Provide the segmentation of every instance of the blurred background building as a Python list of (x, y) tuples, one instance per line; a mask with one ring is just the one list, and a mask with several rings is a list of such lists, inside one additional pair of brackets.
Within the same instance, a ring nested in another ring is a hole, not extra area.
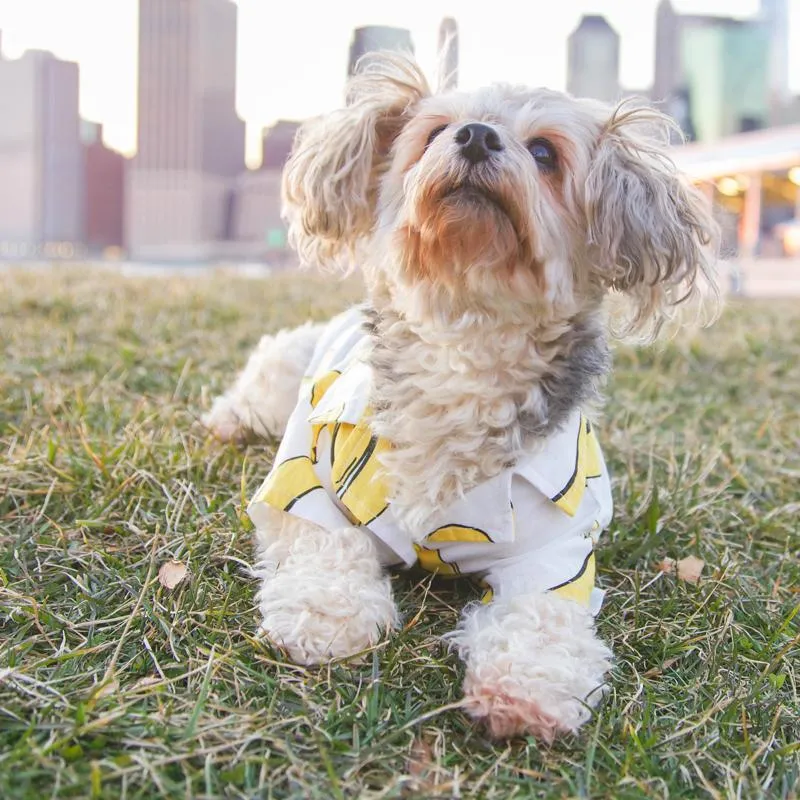
[(723, 255), (738, 255), (746, 258), (800, 255), (800, 125), (790, 125), (734, 135), (714, 142), (689, 144), (675, 149), (673, 157), (680, 168), (701, 187), (714, 202), (715, 210), (723, 232)]
[(83, 242), (90, 255), (107, 255), (114, 251), (119, 256), (125, 244), (125, 209), (124, 205), (127, 159), (121, 154), (107, 147), (103, 141), (103, 125), (82, 120), (82, 137), (84, 150), (85, 228)]
[(272, 262), (279, 261), (288, 256), (285, 227), (281, 217), (281, 179), (283, 168), (290, 155), (294, 139), (300, 123), (295, 121), (280, 120), (264, 131), (262, 143), (262, 163), (259, 169), (242, 174), (237, 183), (234, 221), (234, 237), (251, 255), (267, 258)]
[(789, 0), (760, 0), (760, 18), (767, 29), (769, 44), (769, 73), (770, 101), (773, 112), (778, 112), (792, 101), (789, 85)]
[(440, 91), (447, 91), (458, 87), (458, 67), (459, 53), (458, 28), (456, 20), (451, 17), (447, 17), (442, 20), (439, 28), (438, 45), (438, 64), (439, 72), (436, 86)]
[(709, 141), (733, 134), (761, 128), (769, 124), (770, 112), (770, 30), (760, 19), (742, 20), (719, 16), (677, 14), (669, 0), (661, 0), (657, 10), (655, 75), (652, 98), (661, 103), (676, 118), (688, 137), (702, 141)]
[(611, 103), (619, 99), (620, 93), (619, 73), (620, 37), (603, 16), (593, 15), (584, 15), (577, 27), (569, 37), (567, 46), (568, 54), (567, 91), (574, 96), (592, 98)]
[(216, 243), (230, 239), (234, 184), (244, 167), (245, 126), (235, 111), (237, 6), (229, 0), (140, 0), (138, 109), (138, 150), (128, 172), (126, 212), (126, 241), (133, 258), (163, 258), (180, 253), (182, 258), (193, 259), (213, 256)]
[(404, 28), (385, 26), (373, 26), (357, 27), (353, 33), (349, 54), (347, 75), (352, 76), (360, 59), (368, 53), (383, 50), (413, 53), (414, 47), (410, 32)]
[(46, 253), (45, 247), (63, 244), (73, 246), (82, 243), (84, 236), (84, 164), (78, 107), (79, 71), (77, 64), (60, 60), (45, 51), (28, 51), (20, 59), (0, 61), (0, 214), (0, 239), (6, 252), (40, 256)]

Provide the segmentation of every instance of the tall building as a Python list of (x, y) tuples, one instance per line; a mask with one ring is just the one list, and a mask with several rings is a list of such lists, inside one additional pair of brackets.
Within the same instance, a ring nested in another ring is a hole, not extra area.
[(128, 171), (126, 202), (126, 240), (133, 257), (198, 258), (213, 255), (215, 244), (228, 238), (235, 179), (244, 168), (245, 127), (235, 111), (237, 6), (229, 0), (139, 0), (139, 41), (138, 140), (137, 153)]
[(385, 26), (365, 26), (354, 30), (349, 52), (348, 71), (348, 76), (352, 76), (355, 72), (359, 59), (368, 53), (383, 50), (392, 50), (413, 53), (414, 49), (410, 33), (407, 29)]
[(699, 141), (711, 141), (730, 135), (766, 127), (769, 121), (769, 36), (764, 27), (754, 22), (723, 18), (719, 18), (714, 25), (688, 27), (681, 35), (680, 62), (682, 66), (685, 90), (688, 94), (693, 128)]
[(290, 155), (295, 136), (301, 123), (288, 120), (279, 120), (272, 126), (264, 130), (262, 142), (262, 164), (260, 169), (242, 174), (237, 185), (236, 208), (234, 219), (234, 228), (236, 241), (249, 249), (254, 256), (266, 258), (273, 262), (287, 251), (286, 227), (281, 217), (281, 180), (283, 168)]
[(47, 51), (28, 51), (20, 59), (0, 61), (0, 233), (0, 240), (11, 253), (22, 256), (48, 255), (45, 245), (59, 243), (82, 243), (84, 228), (84, 167), (79, 114), (79, 69), (77, 64), (60, 60)]
[(683, 59), (684, 41), (689, 32), (698, 30), (715, 29), (732, 19), (724, 17), (696, 14), (680, 14), (676, 12), (670, 0), (661, 0), (657, 8), (656, 17), (656, 37), (654, 77), (652, 96), (655, 101), (664, 103), (668, 109), (676, 95), (686, 94), (686, 71)]
[(764, 126), (769, 121), (769, 31), (759, 20), (744, 20), (717, 16), (676, 14), (669, 0), (662, 0), (658, 7), (656, 23), (656, 55), (653, 99), (674, 116), (689, 137), (704, 141)]
[(771, 101), (775, 109), (781, 109), (792, 101), (789, 85), (789, 0), (761, 0), (760, 7), (760, 17), (767, 27), (769, 33), (770, 49), (770, 87)]
[(440, 24), (438, 42), (438, 64), (439, 74), (437, 84), (439, 90), (449, 90), (457, 88), (458, 81), (459, 48), (458, 29), (456, 20), (450, 17), (445, 17)]
[[(775, 125), (781, 126), (788, 125), (800, 125), (800, 95), (796, 95), (774, 113), (771, 122)], [(800, 219), (800, 208), (798, 211), (798, 219)]]
[(291, 153), (295, 137), (300, 126), (300, 122), (291, 120), (279, 120), (271, 126), (262, 130), (262, 159), (261, 170), (273, 169), (282, 170)]
[(619, 65), (620, 43), (619, 36), (602, 15), (585, 15), (568, 39), (568, 62), (567, 89), (569, 93), (577, 97), (587, 97), (608, 102), (615, 102), (620, 95), (619, 76)]
[(83, 128), (86, 197), (85, 218), (85, 245), (90, 253), (101, 254), (109, 248), (124, 248), (124, 206), (126, 158), (122, 154), (107, 147), (103, 141), (103, 125), (84, 121)]
[(681, 70), (678, 57), (680, 30), (680, 17), (675, 11), (670, 0), (660, 0), (656, 13), (656, 31), (654, 77), (652, 96), (655, 101), (668, 102), (679, 88), (681, 80)]

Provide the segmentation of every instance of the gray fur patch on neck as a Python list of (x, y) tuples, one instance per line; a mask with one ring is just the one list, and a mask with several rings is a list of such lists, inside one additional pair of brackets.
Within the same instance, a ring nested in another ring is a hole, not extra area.
[(543, 438), (555, 433), (566, 421), (573, 409), (600, 404), (603, 378), (611, 371), (611, 357), (603, 325), (596, 315), (575, 320), (569, 331), (561, 336), (557, 342), (558, 354), (550, 363), (548, 372), (540, 379), (540, 387), (546, 403), (546, 413), (542, 414), (521, 410), (517, 420), (524, 437)]

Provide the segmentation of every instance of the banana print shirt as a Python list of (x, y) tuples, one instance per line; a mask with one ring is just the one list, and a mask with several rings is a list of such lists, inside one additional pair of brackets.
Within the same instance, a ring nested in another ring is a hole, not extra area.
[(251, 501), (247, 511), (255, 526), (266, 527), (275, 511), (296, 515), (329, 530), (358, 525), (374, 536), (385, 565), (419, 565), (446, 576), (469, 575), (481, 580), (485, 600), (518, 592), (551, 590), (598, 612), (603, 593), (594, 586), (594, 542), (612, 518), (612, 502), (608, 474), (591, 423), (578, 411), (532, 455), (470, 491), (435, 517), (426, 536), (417, 545), (394, 519), (379, 457), (390, 445), (372, 434), (369, 424), (372, 374), (364, 359), (368, 340), (361, 311), (355, 308), (330, 321), (319, 341), (271, 471)]

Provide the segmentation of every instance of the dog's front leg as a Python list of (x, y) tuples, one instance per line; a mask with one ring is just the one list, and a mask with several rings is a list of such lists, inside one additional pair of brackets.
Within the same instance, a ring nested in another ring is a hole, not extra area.
[(283, 435), (288, 420), (296, 404), (302, 378), (311, 360), (314, 349), (324, 327), (308, 323), (292, 330), (283, 330), (274, 335), (265, 335), (251, 354), (245, 367), (228, 390), (215, 399), (211, 409), (203, 418), (203, 423), (219, 440), (228, 441), (244, 439), (252, 435), (263, 438)]
[(551, 592), (536, 592), (500, 597), (487, 605), (476, 604), (467, 609), (457, 630), (452, 637), (467, 667), (463, 687), (467, 713), (485, 724), (491, 735), (501, 738), (530, 734), (549, 743), (559, 733), (575, 732), (590, 716), (590, 707), (597, 704), (605, 691), (604, 676), (610, 667), (611, 651), (596, 635), (592, 616), (586, 607)]
[(354, 527), (328, 531), (297, 517), (277, 513), (274, 524), (257, 530), (256, 535), (259, 557), (257, 572), (261, 582), (258, 599), (262, 619), (261, 628), (273, 642), (285, 649), (293, 661), (302, 664), (314, 664), (354, 655), (375, 644), (384, 632), (396, 625), (397, 611), (393, 601), (389, 577), (383, 572), (377, 547), (370, 534)]

